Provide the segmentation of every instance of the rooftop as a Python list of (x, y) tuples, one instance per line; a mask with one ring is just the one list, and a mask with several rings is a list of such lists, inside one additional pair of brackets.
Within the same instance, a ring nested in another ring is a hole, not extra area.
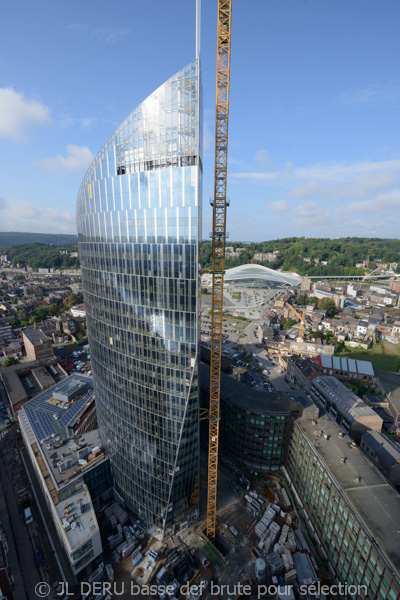
[(50, 388), (25, 404), (19, 413), (19, 417), (26, 416), (30, 426), (31, 444), (38, 441), (41, 445), (53, 438), (58, 437), (64, 441), (70, 437), (70, 433), (66, 428), (76, 420), (77, 415), (82, 414), (94, 399), (93, 380), (89, 377), (74, 374), (68, 378), (69, 382), (79, 383), (82, 394), (72, 401), (68, 402), (55, 398), (54, 394), (60, 389), (64, 389), (65, 382), (60, 383)]
[(337, 379), (333, 376), (321, 375), (313, 380), (313, 386), (323, 394), (330, 402), (335, 404), (337, 410), (351, 422), (361, 417), (374, 416), (378, 416), (373, 409), (369, 407), (355, 394)]
[(25, 337), (34, 345), (39, 345), (49, 341), (49, 338), (39, 329), (23, 329), (22, 332)]
[(63, 527), (67, 541), (71, 551), (80, 546), (88, 539), (92, 537), (95, 531), (99, 529), (97, 521), (89, 493), (85, 485), (82, 485), (81, 489), (74, 494), (68, 497), (66, 501), (59, 502), (55, 507)]
[[(89, 469), (94, 465), (99, 463), (101, 460), (95, 460), (88, 462), (88, 456), (92, 449), (101, 447), (101, 443), (98, 430), (97, 429), (85, 433), (72, 439), (65, 441), (62, 445), (54, 439), (41, 446), (41, 451), (45, 458), (49, 470), (58, 489), (69, 483), (74, 477)], [(98, 459), (105, 457), (102, 452)]]
[(400, 413), (400, 374), (393, 373), (388, 371), (381, 370), (377, 370), (377, 375), (380, 382), (392, 405), (394, 406), (397, 413)]
[(321, 366), (324, 368), (346, 371), (353, 373), (358, 373), (362, 375), (366, 375), (375, 376), (374, 370), (371, 362), (367, 361), (350, 359), (343, 357), (331, 356), (322, 354), (320, 357), (321, 362)]
[[(400, 542), (400, 496), (358, 448), (350, 449), (351, 439), (347, 436), (338, 439), (340, 427), (325, 414), (318, 421), (318, 428), (328, 435), (328, 442), (314, 435), (315, 425), (310, 421), (296, 421), (295, 426), (299, 427), (338, 485), (343, 495), (353, 506), (369, 532), (376, 544), (392, 563), (399, 574), (400, 570), (400, 555), (398, 551)], [(340, 456), (346, 459), (344, 463), (340, 463)], [(361, 479), (359, 483), (354, 482), (357, 478)]]
[(388, 466), (393, 467), (400, 461), (400, 449), (395, 444), (384, 437), (381, 433), (371, 430), (370, 432), (366, 433), (362, 436), (362, 440), (377, 453)]

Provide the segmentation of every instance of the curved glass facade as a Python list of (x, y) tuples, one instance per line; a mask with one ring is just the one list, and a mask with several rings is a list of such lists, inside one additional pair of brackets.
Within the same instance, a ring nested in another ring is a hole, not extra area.
[(116, 494), (129, 511), (143, 518), (151, 532), (158, 537), (165, 535), (174, 523), (188, 518), (193, 511), (190, 499), (199, 469), (198, 394), (199, 322), (199, 241), (201, 237), (201, 190), (202, 174), (201, 151), (201, 90), (199, 61), (195, 60), (162, 85), (128, 116), (94, 159), (81, 184), (77, 202), (78, 241), (100, 436), (110, 457)]

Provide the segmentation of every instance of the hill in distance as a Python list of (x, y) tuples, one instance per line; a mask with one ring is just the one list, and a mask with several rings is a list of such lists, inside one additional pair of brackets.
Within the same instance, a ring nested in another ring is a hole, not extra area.
[(51, 234), (41, 233), (19, 232), (0, 232), (0, 249), (33, 242), (36, 242), (58, 246), (77, 245), (77, 235), (73, 234)]

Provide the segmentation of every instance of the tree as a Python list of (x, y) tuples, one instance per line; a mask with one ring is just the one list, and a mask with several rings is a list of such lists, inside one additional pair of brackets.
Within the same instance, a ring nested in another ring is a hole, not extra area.
[(14, 281), (21, 281), (25, 280), (25, 275), (21, 274), (16, 274), (13, 278)]
[(59, 314), (60, 310), (60, 309), (56, 303), (52, 303), (49, 307), (49, 312), (50, 316), (55, 316)]
[(12, 356), (10, 356), (4, 361), (3, 366), (4, 367), (6, 367), (18, 364), (19, 362), (20, 361), (16, 358)]
[(18, 319), (21, 321), (27, 321), (29, 318), (29, 316), (26, 310), (22, 308), (23, 309), (19, 309), (17, 312)]
[(325, 311), (327, 316), (329, 317), (333, 317), (336, 313), (337, 312), (337, 308), (335, 303), (333, 299), (329, 298), (323, 298), (318, 301), (318, 309), (323, 310)]
[(44, 320), (48, 317), (49, 311), (49, 309), (45, 306), (40, 306), (35, 309), (35, 322), (39, 322)]
[(79, 297), (73, 294), (69, 295), (71, 296), (66, 297), (63, 301), (64, 305), (70, 308), (73, 306), (82, 302), (82, 299)]

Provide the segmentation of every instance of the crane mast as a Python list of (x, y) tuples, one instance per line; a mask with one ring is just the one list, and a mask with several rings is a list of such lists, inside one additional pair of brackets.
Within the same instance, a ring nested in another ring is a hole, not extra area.
[(223, 293), (226, 228), (226, 209), (229, 203), (226, 196), (227, 175), (228, 127), (229, 105), (230, 61), (231, 29), (231, 0), (218, 0), (218, 32), (217, 55), (216, 108), (215, 163), (214, 198), (212, 202), (213, 208), (212, 252), (213, 259), (212, 272), (212, 306), (210, 348), (210, 385), (209, 422), (208, 490), (206, 534), (211, 539), (215, 539), (217, 501), (218, 450), (219, 432), (220, 406), (221, 353), (222, 345)]

